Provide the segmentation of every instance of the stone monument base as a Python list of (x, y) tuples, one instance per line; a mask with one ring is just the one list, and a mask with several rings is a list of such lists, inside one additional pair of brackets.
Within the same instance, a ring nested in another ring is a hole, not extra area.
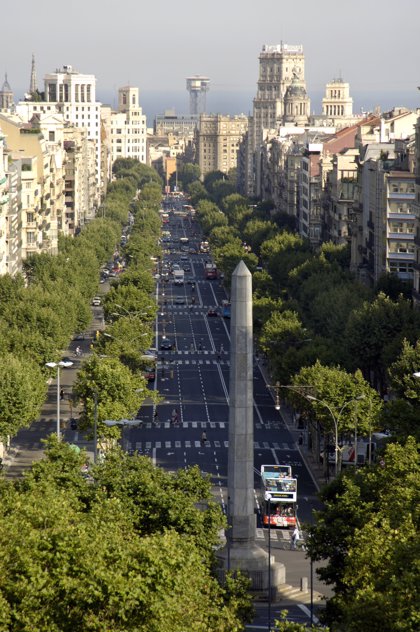
[[(276, 562), (274, 556), (270, 556), (270, 560), (267, 552), (259, 546), (254, 543), (241, 546), (225, 546), (216, 553), (216, 557), (218, 562), (218, 575), (219, 581), (223, 582), (227, 572), (241, 571), (241, 573), (249, 578), (251, 582), (250, 591), (259, 594), (264, 594), (268, 597), (269, 587), (271, 590), (271, 600), (275, 601), (279, 587), (286, 582), (286, 569), (284, 564)], [(269, 570), (270, 572), (271, 582), (269, 582)]]

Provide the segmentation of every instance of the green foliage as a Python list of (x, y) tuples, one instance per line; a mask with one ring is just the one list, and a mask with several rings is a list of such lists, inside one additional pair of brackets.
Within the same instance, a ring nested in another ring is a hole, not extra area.
[(185, 163), (180, 165), (178, 169), (178, 173), (171, 176), (169, 184), (172, 188), (178, 180), (178, 187), (183, 191), (189, 191), (189, 186), (194, 183), (200, 180), (201, 173), (200, 168), (197, 164), (189, 163)]
[(92, 483), (83, 478), (81, 468), (85, 455), (79, 455), (64, 444), (50, 439), (47, 448), (47, 458), (37, 465), (21, 484), (2, 486), (0, 493), (0, 544), (2, 551), (0, 562), (0, 630), (38, 630), (42, 632), (76, 632), (112, 630), (116, 632), (182, 632), (187, 629), (199, 632), (239, 632), (250, 615), (251, 608), (243, 578), (230, 579), (224, 588), (219, 585), (211, 573), (213, 558), (210, 543), (217, 542), (217, 531), (223, 523), (222, 513), (212, 504), (210, 482), (202, 479), (197, 468), (172, 475), (155, 468), (149, 459), (126, 456), (119, 451), (109, 453), (107, 460), (93, 472)]
[(120, 316), (111, 324), (107, 326), (107, 330), (103, 333), (95, 344), (95, 352), (101, 355), (116, 357), (133, 372), (138, 372), (142, 370), (145, 362), (141, 359), (141, 355), (151, 346), (154, 334), (149, 323), (146, 323), (143, 319), (129, 316)]
[(113, 286), (105, 296), (103, 302), (104, 315), (106, 320), (115, 320), (122, 316), (127, 316), (137, 318), (145, 322), (149, 322), (154, 319), (156, 310), (156, 305), (154, 304), (151, 295), (140, 288), (133, 285), (122, 284)]
[(259, 298), (266, 297), (268, 298), (276, 296), (277, 292), (275, 283), (269, 273), (265, 270), (259, 271), (257, 270), (253, 275), (254, 309), (255, 307), (255, 300)]
[(204, 186), (206, 190), (210, 193), (210, 196), (212, 193), (212, 188), (214, 183), (226, 179), (227, 175), (220, 171), (214, 171), (207, 173), (204, 177)]
[[(290, 391), (288, 397), (301, 409), (314, 413), (325, 433), (333, 433), (335, 428), (334, 419), (336, 420), (339, 435), (353, 434), (355, 426), (359, 436), (367, 436), (369, 432), (375, 429), (378, 416), (382, 407), (382, 401), (376, 392), (363, 377), (360, 371), (351, 374), (337, 367), (326, 367), (317, 361), (313, 366), (302, 368), (292, 381), (299, 391), (299, 386), (310, 385), (312, 389), (302, 390), (300, 394)], [(316, 400), (308, 400), (306, 394), (316, 398)]]
[(301, 237), (285, 232), (281, 232), (271, 239), (264, 242), (261, 247), (261, 256), (265, 267), (276, 283), (280, 288), (285, 288), (288, 282), (289, 276), (289, 272), (301, 261), (306, 261), (310, 256), (310, 250), (309, 243), (304, 241)]
[(1, 355), (0, 364), (0, 437), (2, 441), (8, 436), (14, 436), (20, 429), (30, 425), (39, 415), (46, 393), (46, 385), (40, 368), (32, 361), (28, 359), (22, 360), (11, 354)]
[(100, 423), (105, 420), (112, 420), (131, 419), (135, 417), (146, 396), (150, 396), (151, 392), (147, 388), (146, 382), (143, 376), (133, 373), (116, 358), (102, 358), (94, 354), (83, 365), (79, 371), (73, 387), (73, 392), (83, 405), (83, 411), (81, 415), (82, 428), (93, 428), (95, 402), (95, 392), (97, 397), (97, 416), (101, 434), (105, 436), (119, 434), (116, 427), (107, 428)]
[(401, 397), (403, 397), (413, 404), (420, 404), (420, 377), (415, 377), (414, 373), (419, 373), (420, 369), (420, 339), (412, 346), (407, 339), (403, 339), (401, 353), (393, 364), (392, 363), (388, 370), (393, 390)]
[(283, 610), (280, 614), (280, 619), (275, 621), (275, 626), (274, 631), (277, 632), (328, 632), (328, 628), (324, 626), (313, 625), (309, 627), (305, 624), (301, 624), (296, 622), (290, 621), (287, 620), (288, 610)]
[(372, 303), (366, 302), (350, 315), (345, 331), (346, 348), (352, 367), (357, 366), (361, 368), (366, 376), (372, 376), (373, 383), (382, 393), (385, 389), (387, 368), (402, 349), (404, 337), (411, 342), (417, 340), (420, 329), (420, 315), (412, 310), (410, 303), (402, 298), (394, 301), (380, 293)]
[(240, 243), (230, 242), (224, 246), (215, 249), (213, 253), (218, 269), (223, 270), (225, 277), (225, 283), (229, 286), (232, 273), (240, 261), (243, 260), (252, 274), (258, 263), (257, 257), (252, 253), (247, 252)]
[(309, 552), (313, 560), (327, 560), (326, 564), (317, 571), (321, 578), (334, 587), (334, 596), (327, 602), (326, 620), (335, 629), (351, 632), (367, 629), (377, 632), (388, 630), (392, 632), (414, 632), (419, 629), (420, 619), (418, 605), (420, 566), (420, 548), (418, 536), (420, 517), (419, 507), (420, 473), (419, 449), (412, 437), (403, 445), (389, 444), (380, 463), (373, 467), (350, 472), (324, 489), (321, 496), (324, 508), (318, 512), (316, 524), (310, 528)]
[(383, 293), (393, 300), (397, 300), (399, 296), (403, 296), (406, 299), (411, 299), (412, 289), (412, 283), (400, 279), (397, 274), (391, 273), (386, 273), (380, 277), (375, 287), (375, 290), (378, 294)]
[(246, 243), (251, 245), (253, 251), (257, 254), (260, 252), (261, 244), (275, 236), (277, 229), (274, 223), (269, 221), (264, 221), (256, 219), (250, 219), (245, 225), (243, 231), (243, 236)]
[(209, 196), (203, 184), (198, 181), (194, 181), (188, 185), (187, 190), (190, 196), (192, 205), (197, 206), (200, 201), (203, 200), (209, 199)]

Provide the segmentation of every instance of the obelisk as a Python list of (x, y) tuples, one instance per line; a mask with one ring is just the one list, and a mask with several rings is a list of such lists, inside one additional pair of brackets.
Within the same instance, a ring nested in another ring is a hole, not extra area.
[[(265, 592), (270, 584), (274, 588), (285, 581), (285, 565), (269, 562), (267, 552), (256, 544), (256, 516), (254, 512), (254, 439), (253, 410), (253, 331), (252, 308), (252, 276), (245, 264), (242, 260), (232, 273), (231, 294), (231, 322), (230, 329), (231, 341), (230, 360), (228, 478), (228, 530), (226, 536), (226, 546), (219, 552), (218, 557), (225, 570), (241, 570), (252, 580), (251, 589)], [(271, 568), (271, 583), (267, 580)]]

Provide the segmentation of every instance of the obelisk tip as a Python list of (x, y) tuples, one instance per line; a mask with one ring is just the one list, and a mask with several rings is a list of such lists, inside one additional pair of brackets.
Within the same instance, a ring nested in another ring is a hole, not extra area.
[(241, 260), (236, 267), (232, 274), (232, 277), (237, 277), (242, 276), (240, 277), (247, 276), (251, 276), (251, 274), (249, 270), (243, 260)]

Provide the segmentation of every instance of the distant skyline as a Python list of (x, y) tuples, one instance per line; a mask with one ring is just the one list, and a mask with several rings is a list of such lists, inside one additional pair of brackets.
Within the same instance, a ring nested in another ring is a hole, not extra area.
[(397, 5), (389, 0), (383, 0), (379, 5), (358, 0), (321, 0), (317, 4), (310, 0), (301, 0), (293, 9), (279, 1), (223, 0), (179, 0), (174, 4), (164, 2), (140, 3), (136, 0), (127, 0), (123, 5), (107, 0), (73, 0), (69, 3), (46, 0), (36, 3), (25, 0), (7, 5), (0, 42), (0, 85), (6, 72), (16, 100), (29, 88), (32, 53), (35, 53), (38, 87), (43, 90), (43, 75), (70, 63), (78, 72), (96, 75), (98, 99), (115, 104), (118, 87), (128, 84), (139, 87), (141, 104), (149, 119), (174, 105), (178, 113), (188, 113), (188, 96), (185, 86), (186, 76), (201, 74), (210, 77), (210, 91), (207, 98), (208, 110), (229, 113), (233, 104), (243, 105), (236, 113), (250, 113), (258, 79), (258, 59), (263, 44), (303, 44), (305, 56), (305, 77), (312, 110), (320, 111), (320, 101), (327, 82), (338, 76), (349, 82), (356, 112), (379, 105), (385, 110), (393, 105), (420, 106), (418, 61), (420, 57), (417, 34), (420, 21), (420, 3), (416, 0), (400, 0)]

